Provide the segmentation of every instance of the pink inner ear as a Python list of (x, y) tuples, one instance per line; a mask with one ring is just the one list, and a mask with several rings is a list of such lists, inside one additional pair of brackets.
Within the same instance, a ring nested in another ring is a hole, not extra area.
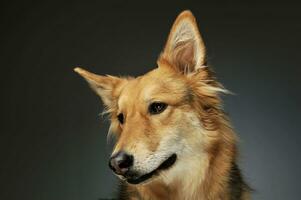
[(171, 64), (175, 65), (174, 67), (181, 72), (185, 74), (188, 73), (193, 72), (195, 69), (196, 62), (195, 59), (195, 51), (194, 44), (192, 40), (187, 40), (189, 41), (182, 42), (177, 45), (174, 50), (173, 63)]

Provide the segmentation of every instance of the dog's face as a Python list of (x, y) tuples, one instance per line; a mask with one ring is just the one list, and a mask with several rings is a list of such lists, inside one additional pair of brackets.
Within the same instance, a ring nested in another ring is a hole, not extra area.
[[(210, 133), (214, 132), (214, 108), (219, 107), (219, 100), (217, 93), (222, 90), (214, 80), (205, 64), (205, 48), (194, 18), (188, 10), (178, 16), (172, 28), (166, 45), (158, 60), (158, 67), (143, 76), (135, 78), (122, 78), (96, 75), (79, 68), (74, 69), (87, 80), (92, 88), (102, 99), (111, 117), (111, 123), (110, 132), (116, 135), (117, 141), (109, 163), (113, 171), (122, 178), (133, 184), (145, 182), (153, 177), (164, 177), (166, 181), (172, 179), (174, 175), (186, 169), (193, 170), (194, 165), (207, 165), (208, 160), (206, 152), (209, 148), (210, 138)], [(188, 162), (194, 157), (198, 157), (198, 162)]]

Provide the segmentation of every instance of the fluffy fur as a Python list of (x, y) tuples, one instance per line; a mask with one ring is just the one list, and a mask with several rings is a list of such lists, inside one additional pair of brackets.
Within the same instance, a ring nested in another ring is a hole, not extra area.
[[(118, 138), (112, 154), (122, 150), (127, 152), (134, 156), (132, 170), (141, 175), (149, 173), (154, 170), (172, 154), (177, 154), (177, 161), (168, 169), (160, 171), (157, 175), (137, 185), (128, 184), (125, 179), (121, 177), (120, 199), (144, 199), (201, 200), (244, 200), (249, 199), (249, 190), (242, 178), (236, 163), (237, 155), (236, 137), (227, 118), (222, 109), (219, 94), (227, 92), (217, 80), (211, 70), (206, 64), (206, 53), (204, 43), (199, 32), (195, 18), (190, 11), (184, 11), (177, 18), (173, 25), (165, 47), (158, 60), (158, 67), (144, 75), (134, 78), (125, 78), (96, 75), (80, 68), (74, 69), (88, 81), (91, 87), (101, 98), (111, 118), (110, 132)], [(150, 115), (147, 108), (153, 102), (163, 102), (168, 105), (164, 112), (157, 115)], [(126, 121), (122, 124), (118, 122), (117, 117), (118, 113), (123, 113)]]

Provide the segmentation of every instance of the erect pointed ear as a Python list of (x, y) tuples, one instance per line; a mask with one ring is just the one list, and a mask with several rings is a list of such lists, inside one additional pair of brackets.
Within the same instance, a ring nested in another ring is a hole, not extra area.
[(195, 18), (190, 11), (183, 11), (177, 18), (174, 23), (172, 27), (165, 47), (159, 58), (158, 63), (163, 62), (167, 62), (174, 68), (178, 71), (186, 74), (195, 71), (205, 65), (205, 47), (203, 41), (199, 32)]
[(112, 76), (103, 76), (92, 73), (85, 70), (81, 68), (78, 67), (73, 70), (76, 72), (84, 78), (89, 84), (92, 89), (93, 90), (100, 96), (105, 106), (107, 106), (111, 110), (113, 106), (117, 105), (117, 99), (120, 93), (122, 87), (126, 82), (128, 80)]

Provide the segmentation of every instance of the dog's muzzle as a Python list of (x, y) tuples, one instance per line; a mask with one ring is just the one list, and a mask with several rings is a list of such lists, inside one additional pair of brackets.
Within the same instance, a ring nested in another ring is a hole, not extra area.
[(177, 155), (173, 154), (170, 156), (163, 162), (154, 170), (149, 173), (145, 174), (141, 174), (136, 172), (132, 169), (134, 158), (133, 156), (128, 154), (124, 152), (118, 152), (118, 153), (112, 156), (109, 163), (110, 168), (118, 175), (120, 175), (124, 177), (128, 183), (133, 184), (138, 184), (143, 182), (158, 174), (160, 171), (169, 169), (175, 163), (177, 159)]

